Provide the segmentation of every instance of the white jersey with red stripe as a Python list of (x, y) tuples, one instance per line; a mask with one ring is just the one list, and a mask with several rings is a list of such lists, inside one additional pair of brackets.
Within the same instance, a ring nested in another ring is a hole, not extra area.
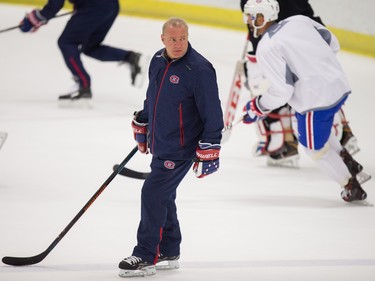
[(308, 111), (331, 108), (340, 100), (351, 92), (351, 88), (344, 72), (335, 54), (340, 48), (337, 38), (325, 27), (305, 16), (298, 15), (286, 19), (269, 27), (262, 37), (258, 45), (256, 56), (260, 67), (271, 84), (260, 100), (260, 105), (266, 109), (275, 109), (287, 103), (298, 112), (303, 114)]

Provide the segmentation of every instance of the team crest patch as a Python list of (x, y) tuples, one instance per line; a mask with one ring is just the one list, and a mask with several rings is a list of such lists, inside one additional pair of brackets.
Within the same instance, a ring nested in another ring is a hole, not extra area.
[(175, 163), (169, 160), (168, 160), (164, 162), (164, 166), (168, 169), (174, 169), (175, 165)]
[(176, 84), (180, 83), (179, 82), (179, 79), (181, 78), (177, 77), (179, 76), (174, 75), (170, 76), (170, 79), (169, 79), (171, 83)]

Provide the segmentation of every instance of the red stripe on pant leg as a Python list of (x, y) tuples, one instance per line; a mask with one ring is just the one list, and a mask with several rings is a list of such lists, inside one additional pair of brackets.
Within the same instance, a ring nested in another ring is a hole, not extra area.
[[(160, 252), (160, 249), (159, 244), (157, 247), (156, 256), (155, 256), (153, 264), (156, 264), (157, 263)], [(162, 241), (162, 236), (163, 230), (164, 229), (160, 228), (159, 234), (160, 240), (158, 241)]]
[(83, 88), (87, 88), (88, 86), (88, 82), (86, 78), (76, 62), (73, 57), (69, 57), (71, 58), (69, 60), (75, 70), (80, 78), (80, 80), (81, 80), (83, 84)]
[(306, 117), (307, 123), (307, 130), (308, 148), (312, 150), (314, 149), (313, 131), (313, 114), (312, 112), (308, 112), (307, 115), (307, 119)]

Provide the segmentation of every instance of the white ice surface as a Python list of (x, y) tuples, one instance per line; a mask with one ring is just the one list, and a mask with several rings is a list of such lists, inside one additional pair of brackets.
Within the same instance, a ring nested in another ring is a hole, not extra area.
[[(352, 280), (375, 281), (375, 207), (366, 207), (345, 203), (340, 196), (340, 188), (321, 171), (301, 151), (300, 170), (267, 167), (265, 159), (251, 157), (251, 149), (256, 140), (254, 127), (240, 124), (233, 129), (232, 137), (222, 148), (220, 172), (204, 179), (196, 179), (193, 173), (189, 173), (178, 189), (178, 211), (183, 237), (179, 270), (159, 272), (149, 280), (197, 281), (201, 280), (312, 281)], [(84, 63), (92, 77), (92, 86), (95, 104), (93, 109), (62, 109), (57, 107), (57, 97), (69, 90), (72, 80), (57, 46), (57, 39), (69, 17), (52, 20), (35, 34), (23, 34), (17, 30), (0, 33), (0, 131), (8, 132), (8, 138), (0, 151), (0, 256), (31, 256), (41, 253), (49, 246), (111, 174), (113, 165), (121, 162), (135, 145), (130, 126), (133, 111), (141, 108), (145, 93), (146, 84), (142, 89), (131, 88), (128, 69), (115, 63), (104, 63), (83, 56)], [(117, 176), (107, 188), (47, 257), (40, 264), (24, 267), (0, 266), (0, 281), (24, 280), (33, 281), (68, 280), (81, 281), (118, 280), (118, 261), (131, 254), (135, 242), (140, 213), (140, 192), (142, 181)], [(375, 174), (374, 92), (375, 60), (341, 51), (339, 58), (351, 82), (353, 93), (346, 104), (345, 111), (361, 148), (356, 157), (369, 173)], [(191, 44), (213, 63), (217, 72), (222, 103), (225, 106), (236, 60), (240, 57), (246, 35), (240, 32), (190, 25), (190, 39)], [(107, 44), (152, 54), (162, 46), (160, 39), (162, 21), (137, 18), (119, 17), (105, 40)], [(0, 5), (0, 30), (17, 24), (31, 7)], [(136, 154), (127, 167), (147, 172), (150, 156)], [(368, 194), (368, 202), (375, 202), (374, 180), (363, 185)], [(248, 98), (245, 94), (240, 108)]]

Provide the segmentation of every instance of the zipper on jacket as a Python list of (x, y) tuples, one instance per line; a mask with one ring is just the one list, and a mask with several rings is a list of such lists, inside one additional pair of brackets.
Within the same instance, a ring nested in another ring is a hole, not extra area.
[(152, 139), (150, 150), (151, 148), (151, 152), (155, 151), (154, 150), (154, 141), (155, 129), (156, 111), (159, 98), (161, 91), (161, 89), (164, 83), (164, 80), (165, 78), (171, 63), (168, 63), (165, 70), (161, 81), (157, 93), (155, 100), (155, 102), (153, 110), (154, 114), (153, 112), (152, 129), (153, 127), (152, 133), (152, 135), (151, 139)]
[(183, 116), (182, 103), (180, 103), (179, 106), (179, 119), (180, 135), (180, 145), (183, 146), (184, 146), (184, 133)]

